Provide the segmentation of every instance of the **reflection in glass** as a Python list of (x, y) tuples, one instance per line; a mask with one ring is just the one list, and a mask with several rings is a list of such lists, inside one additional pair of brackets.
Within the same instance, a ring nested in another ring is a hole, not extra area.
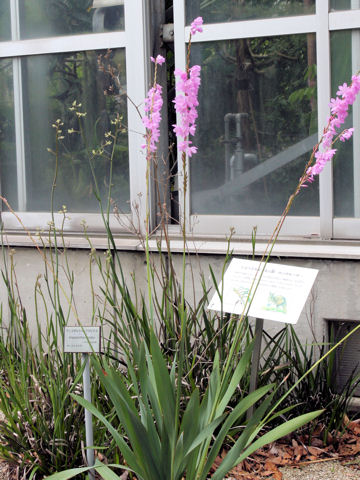
[[(108, 2), (112, 6), (106, 6), (92, 9), (94, 0), (19, 0), (20, 12), (20, 30), (22, 39), (37, 38), (85, 33), (124, 30), (124, 13), (123, 0)], [(102, 4), (107, 4), (103, 0)]]
[(359, 9), (360, 9), (360, 0), (330, 0), (330, 11), (344, 10)]
[[(289, 196), (294, 190), (314, 145), (317, 141), (315, 38), (313, 34), (292, 36), (199, 43), (192, 46), (192, 63), (202, 65), (198, 127), (194, 142), (199, 148), (198, 153), (190, 161), (191, 213), (209, 214), (276, 215), (281, 214)], [(307, 191), (305, 196), (302, 191), (294, 203), (291, 213), (298, 215), (319, 215), (318, 186), (315, 182)]]
[[(339, 150), (333, 160), (334, 176), (334, 214), (338, 217), (360, 217), (360, 140), (359, 136), (360, 120), (360, 103), (358, 98), (353, 106), (343, 128), (355, 127), (353, 138), (343, 143), (339, 141), (335, 147)], [(360, 30), (352, 31), (339, 31), (331, 33), (331, 55), (332, 77), (332, 97), (336, 95), (338, 85), (342, 85), (344, 82), (349, 83), (351, 80), (351, 75), (359, 71), (360, 67)]]
[(0, 59), (0, 89), (1, 93), (0, 98), (0, 185), (1, 193), (9, 202), (13, 209), (17, 209), (17, 182), (15, 140), (14, 115), (13, 87), (12, 64), (12, 59)]
[(9, 40), (11, 39), (11, 28), (10, 11), (10, 7), (9, 0), (1, 0), (0, 3), (0, 41)]
[(199, 16), (203, 17), (205, 23), (246, 20), (250, 19), (267, 18), (311, 14), (315, 13), (315, 0), (245, 0), (186, 0), (186, 19), (188, 25), (195, 18)]
[[(114, 131), (113, 122), (117, 114), (123, 115), (126, 124), (125, 60), (123, 48), (112, 52), (94, 51), (66, 54), (32, 56), (23, 59), (22, 66), (26, 149), (27, 211), (49, 211), (51, 190), (56, 169), (58, 169), (56, 182), (54, 211), (60, 210), (64, 204), (71, 212), (95, 212), (100, 209), (95, 195), (97, 183), (102, 202), (106, 205), (109, 187), (110, 157), (112, 145), (106, 145), (102, 156), (95, 155), (91, 152), (112, 138), (106, 135), (110, 130)], [(129, 189), (127, 132), (122, 132), (115, 148), (111, 200), (119, 211), (129, 211)], [(58, 165), (53, 153), (56, 149), (54, 124), (59, 119), (64, 123)], [(82, 106), (77, 110), (87, 116), (78, 116), (73, 109), (73, 101)]]

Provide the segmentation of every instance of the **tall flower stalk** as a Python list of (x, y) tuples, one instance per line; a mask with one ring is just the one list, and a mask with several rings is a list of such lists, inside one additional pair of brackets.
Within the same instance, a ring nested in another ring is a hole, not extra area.
[(199, 104), (198, 97), (199, 86), (201, 82), (200, 77), (201, 68), (198, 64), (190, 68), (190, 57), (192, 36), (198, 32), (202, 32), (202, 27), (203, 21), (202, 17), (198, 17), (191, 23), (190, 30), (190, 35), (187, 50), (186, 70), (176, 69), (174, 73), (177, 79), (176, 86), (176, 96), (174, 100), (175, 109), (179, 117), (179, 123), (172, 126), (178, 140), (178, 151), (181, 152), (183, 177), (183, 212), (182, 225), (183, 247), (182, 286), (180, 311), (181, 321), (181, 337), (183, 334), (185, 316), (184, 312), (185, 306), (185, 279), (186, 257), (186, 206), (187, 184), (186, 159), (197, 152), (197, 147), (193, 145), (190, 136), (194, 136), (196, 132), (197, 108)]
[(148, 92), (145, 102), (145, 114), (141, 120), (146, 128), (146, 143), (142, 147), (146, 152), (146, 209), (145, 232), (145, 243), (146, 261), (147, 273), (148, 291), (150, 314), (152, 326), (154, 326), (152, 295), (151, 290), (151, 275), (150, 266), (149, 243), (150, 213), (150, 203), (149, 199), (150, 193), (150, 180), (151, 164), (156, 154), (160, 133), (161, 111), (163, 103), (162, 94), (162, 87), (157, 82), (157, 69), (158, 65), (162, 65), (166, 60), (160, 54), (155, 58), (151, 56), (151, 60), (155, 65), (153, 86)]

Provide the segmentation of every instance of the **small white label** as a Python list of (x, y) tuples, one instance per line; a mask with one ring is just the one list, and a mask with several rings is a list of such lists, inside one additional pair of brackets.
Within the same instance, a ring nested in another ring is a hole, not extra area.
[[(257, 261), (233, 259), (230, 264), (224, 276), (224, 285), (220, 284), (218, 288), (223, 297), (222, 305), (218, 293), (213, 296), (208, 308), (212, 310), (228, 312), (240, 315), (248, 309), (244, 305), (251, 300), (251, 304), (248, 314), (254, 317), (292, 324), (296, 324), (315, 280), (318, 270), (307, 268), (268, 263), (259, 282), (253, 278), (259, 279), (263, 266)], [(256, 285), (257, 289), (254, 295)]]
[(100, 327), (93, 327), (87, 326), (85, 327), (74, 326), (65, 327), (64, 336), (64, 353), (100, 353)]

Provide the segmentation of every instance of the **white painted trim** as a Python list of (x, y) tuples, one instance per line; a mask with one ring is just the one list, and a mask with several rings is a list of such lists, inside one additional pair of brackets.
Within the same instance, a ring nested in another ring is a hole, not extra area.
[(12, 41), (16, 41), (20, 39), (20, 32), (19, 11), (19, 0), (13, 0), (10, 4), (10, 10), (11, 32), (11, 39)]
[[(149, 82), (147, 73), (145, 17), (144, 16), (146, 6), (144, 0), (125, 0), (125, 29), (127, 33), (126, 50), (126, 62), (127, 94), (131, 101), (128, 101), (128, 123), (129, 157), (130, 200), (133, 216), (133, 221), (136, 222), (136, 227), (144, 232), (145, 220), (146, 162), (146, 155), (141, 146), (144, 142), (145, 129), (140, 118), (139, 114), (134, 105), (138, 107), (140, 112), (143, 114), (143, 108)], [(136, 30), (133, 25), (139, 25)]]
[[(360, 175), (360, 103), (358, 99), (353, 105), (352, 114), (352, 127), (354, 128), (353, 137), (353, 178), (354, 200), (354, 216), (358, 218), (360, 217), (360, 181), (359, 183)], [(352, 73), (355, 74), (360, 68), (360, 30), (356, 29), (351, 31), (351, 47)], [(352, 1), (352, 5), (355, 4), (360, 7), (360, 0)]]
[(105, 33), (94, 33), (90, 34), (65, 36), (37, 39), (0, 42), (0, 58), (56, 53), (107, 49), (112, 48), (121, 48), (126, 46), (127, 40), (127, 34), (124, 32), (107, 32)]
[[(278, 240), (272, 252), (272, 257), (284, 257), (312, 259), (360, 260), (360, 242), (346, 240), (340, 241), (302, 240), (297, 238)], [(237, 256), (252, 256), (252, 244), (250, 238), (232, 238), (230, 244), (224, 236), (209, 235), (201, 237), (188, 237), (187, 245), (188, 253), (212, 255), (225, 255), (229, 249)], [(37, 240), (37, 244), (40, 248), (42, 244), (34, 234), (31, 239), (25, 232), (21, 233), (9, 232), (2, 236), (3, 244), (13, 247), (35, 247), (33, 240)], [(143, 243), (137, 237), (124, 234), (118, 235), (114, 233), (114, 240), (117, 250), (133, 252), (143, 252)], [(67, 233), (58, 241), (64, 241), (65, 246), (69, 249), (89, 249), (89, 242), (81, 233), (71, 234)], [(93, 236), (89, 233), (89, 239), (93, 248), (100, 250), (105, 250), (109, 248), (108, 238), (103, 235)], [(179, 235), (170, 235), (171, 252), (182, 254), (183, 242)], [(257, 238), (255, 256), (262, 256), (266, 247), (267, 240)], [(158, 251), (158, 242), (162, 241), (161, 247), (166, 251), (166, 246), (160, 237), (155, 237), (149, 241), (149, 248), (154, 252)], [(45, 232), (43, 238), (47, 243), (47, 236)]]
[[(210, 234), (225, 235), (229, 235), (231, 230), (235, 230), (235, 234), (249, 236), (255, 226), (257, 229), (257, 235), (262, 236), (270, 236), (274, 230), (279, 220), (279, 216), (253, 216), (209, 215), (191, 215), (191, 227), (190, 234), (197, 236)], [(308, 217), (288, 216), (285, 221), (281, 231), (281, 236), (299, 236), (303, 238), (319, 238), (320, 230), (320, 222), (319, 217)]]
[(17, 194), (18, 204), (17, 208), (21, 211), (26, 211), (27, 199), (26, 172), (25, 149), (24, 115), (23, 114), (23, 92), (22, 77), (21, 58), (12, 58), (13, 76), (13, 85), (14, 93), (13, 91), (14, 110), (15, 132), (16, 158), (16, 166)]
[(360, 218), (335, 218), (333, 222), (333, 234), (334, 238), (339, 239), (360, 239)]
[[(203, 32), (193, 37), (192, 42), (201, 42), (248, 38), (274, 36), (306, 33), (315, 32), (317, 25), (317, 15), (305, 15), (303, 16), (287, 17), (264, 19), (232, 22), (209, 24), (203, 25)], [(185, 27), (185, 38), (188, 38), (190, 31), (190, 27)]]
[[(326, 125), (330, 113), (329, 108), (329, 103), (331, 94), (330, 43), (328, 23), (328, 4), (322, 0), (316, 0), (317, 33), (316, 38), (317, 62), (317, 91), (318, 113), (318, 124), (319, 138), (321, 137), (321, 133)], [(332, 229), (333, 211), (333, 176), (332, 165), (328, 163), (319, 177), (320, 225), (321, 237), (324, 239), (330, 239), (333, 235)]]
[(329, 18), (329, 30), (341, 30), (359, 28), (360, 24), (360, 10), (350, 10), (346, 11), (330, 12), (328, 16)]
[[(6, 211), (1, 214), (2, 223), (4, 231), (9, 232), (16, 232), (25, 233), (26, 230), (34, 232), (40, 230), (48, 231), (52, 217), (49, 212), (15, 212), (15, 214)], [(72, 213), (70, 212), (66, 214), (65, 222), (63, 214), (54, 213), (55, 223), (56, 229), (62, 229), (65, 234), (72, 233), (82, 234), (84, 230), (84, 221), (89, 233), (99, 233), (104, 235), (105, 229), (103, 220), (100, 214), (80, 213)], [(109, 218), (110, 226), (114, 233), (131, 232), (131, 215), (118, 215), (111, 214)]]
[[(286, 240), (279, 240), (275, 245), (270, 256), (275, 257), (311, 258), (346, 259), (360, 259), (360, 242), (351, 242), (347, 241), (337, 242), (332, 241), (326, 242), (315, 240), (310, 240), (288, 239)], [(230, 251), (235, 255), (248, 256), (252, 256), (253, 247), (250, 239), (246, 238), (242, 239), (236, 238), (232, 238), (230, 242), (223, 238), (212, 238), (210, 236), (202, 238), (188, 238), (187, 247), (189, 253), (223, 255)], [(267, 239), (257, 239), (255, 250), (255, 256), (260, 257), (264, 254), (267, 244)], [(182, 253), (183, 243), (181, 239), (171, 238), (170, 243), (172, 253)], [(150, 243), (150, 248), (156, 252), (158, 243), (153, 240)], [(163, 240), (161, 246), (165, 250), (166, 246)]]

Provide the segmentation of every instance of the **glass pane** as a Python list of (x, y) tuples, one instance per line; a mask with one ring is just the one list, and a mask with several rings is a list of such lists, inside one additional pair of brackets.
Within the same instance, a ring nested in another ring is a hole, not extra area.
[[(20, 27), (22, 39), (36, 38), (74, 34), (120, 30), (124, 30), (124, 13), (123, 0), (114, 1), (102, 0), (19, 0), (20, 8)], [(99, 8), (92, 8), (94, 4)]]
[[(355, 129), (353, 138), (343, 143), (339, 141), (335, 147), (339, 150), (333, 160), (334, 176), (334, 214), (338, 217), (360, 217), (360, 135), (359, 131), (360, 127), (360, 101), (356, 100), (344, 125), (344, 128), (354, 127)], [(351, 76), (360, 70), (360, 30), (352, 31), (339, 31), (331, 33), (332, 89), (332, 97), (336, 95), (338, 85), (351, 82)]]
[[(281, 214), (289, 196), (294, 190), (317, 137), (315, 38), (314, 34), (194, 44), (192, 48), (192, 63), (202, 64), (202, 84), (200, 88), (200, 106), (197, 133), (193, 143), (199, 147), (198, 154), (190, 160), (192, 213), (207, 214), (276, 215)], [(298, 215), (319, 215), (318, 193), (318, 185), (314, 183), (296, 198), (291, 213)]]
[(11, 28), (10, 7), (9, 0), (4, 0), (0, 1), (0, 41), (9, 40), (11, 39)]
[(0, 98), (0, 183), (1, 193), (8, 201), (13, 208), (17, 209), (17, 182), (15, 142), (14, 115), (13, 87), (12, 64), (12, 59), (0, 59), (0, 89), (1, 93)]
[(331, 0), (330, 3), (330, 10), (332, 11), (343, 10), (360, 9), (360, 0)]
[(186, 17), (188, 25), (194, 18), (199, 16), (203, 17), (205, 23), (210, 23), (265, 18), (311, 14), (315, 13), (315, 0), (245, 0), (186, 0)]
[[(114, 120), (117, 114), (122, 115), (126, 125), (125, 56), (124, 49), (104, 52), (94, 51), (66, 54), (33, 56), (25, 58), (22, 64), (26, 151), (27, 211), (50, 211), (51, 185), (56, 183), (55, 194), (54, 211), (58, 211), (64, 204), (70, 212), (95, 212), (100, 209), (95, 194), (97, 185), (102, 202), (106, 205), (110, 183), (112, 184), (111, 198), (113, 204), (120, 212), (129, 211), (129, 193), (127, 133), (123, 131), (119, 136), (114, 152), (112, 178), (110, 182), (112, 144), (106, 145), (101, 155), (94, 154), (100, 146), (112, 138), (106, 135), (110, 130), (114, 131)], [(61, 128), (64, 138), (60, 140), (58, 160), (54, 154), (57, 148), (55, 140), (56, 122), (59, 118), (65, 124)], [(82, 106), (74, 110), (74, 102)]]

